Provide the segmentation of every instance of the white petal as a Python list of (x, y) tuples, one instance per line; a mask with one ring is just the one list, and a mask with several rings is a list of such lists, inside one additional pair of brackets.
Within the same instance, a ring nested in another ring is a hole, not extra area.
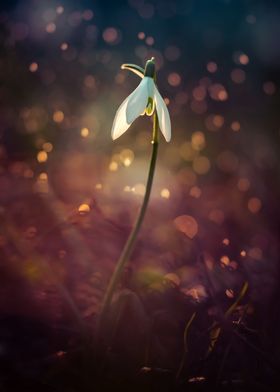
[(148, 99), (148, 95), (149, 79), (151, 79), (152, 78), (144, 77), (138, 86), (128, 98), (128, 102), (126, 110), (126, 119), (127, 123), (131, 124), (134, 120), (142, 114), (146, 107)]
[(154, 91), (156, 87), (153, 79), (149, 77), (147, 77), (147, 81), (148, 97), (149, 97), (153, 98), (154, 96)]
[(113, 140), (117, 139), (119, 137), (128, 129), (131, 124), (127, 122), (126, 117), (126, 113), (128, 101), (130, 97), (129, 95), (123, 102), (118, 109), (115, 116), (112, 127), (111, 134)]
[(171, 141), (171, 123), (169, 113), (166, 105), (163, 99), (155, 86), (154, 92), (154, 96), (159, 123), (159, 128), (160, 126), (161, 131), (167, 142)]

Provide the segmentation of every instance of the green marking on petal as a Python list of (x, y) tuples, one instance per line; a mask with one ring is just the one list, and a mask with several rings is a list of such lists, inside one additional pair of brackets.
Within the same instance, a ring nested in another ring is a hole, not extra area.
[(145, 111), (146, 115), (150, 116), (154, 113), (155, 105), (154, 100), (150, 97), (149, 96), (148, 101)]

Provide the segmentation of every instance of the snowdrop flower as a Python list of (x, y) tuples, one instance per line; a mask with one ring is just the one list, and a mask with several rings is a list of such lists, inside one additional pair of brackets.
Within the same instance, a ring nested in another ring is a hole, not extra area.
[(117, 111), (115, 117), (112, 128), (112, 138), (115, 139), (121, 136), (138, 116), (145, 114), (150, 116), (154, 114), (153, 121), (152, 152), (149, 167), (145, 191), (142, 204), (131, 232), (121, 253), (114, 270), (109, 283), (105, 292), (97, 324), (97, 335), (101, 331), (115, 291), (117, 288), (126, 265), (129, 260), (143, 222), (151, 193), (157, 158), (158, 146), (158, 128), (160, 128), (167, 142), (171, 140), (171, 126), (169, 114), (165, 102), (159, 93), (155, 84), (155, 65), (154, 58), (147, 61), (145, 69), (133, 64), (123, 64), (121, 68), (129, 70), (135, 73), (143, 79), (137, 88), (126, 98)]
[(142, 115), (146, 114), (151, 117), (156, 109), (156, 111), (158, 118), (159, 126), (162, 133), (167, 142), (169, 142), (171, 138), (171, 125), (169, 113), (167, 107), (154, 82), (155, 68), (155, 63), (153, 58), (147, 61), (144, 73), (144, 76), (140, 67), (134, 66), (134, 72), (138, 74), (143, 79), (138, 86), (124, 101), (120, 106), (116, 113), (113, 124), (111, 133), (113, 141), (119, 137), (128, 129), (135, 119)]

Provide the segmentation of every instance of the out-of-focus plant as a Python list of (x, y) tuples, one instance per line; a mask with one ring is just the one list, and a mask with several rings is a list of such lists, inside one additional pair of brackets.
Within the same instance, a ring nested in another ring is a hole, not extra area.
[[(207, 356), (212, 352), (219, 337), (221, 332), (221, 327), (219, 323), (215, 321), (214, 320), (210, 333), (210, 343), (206, 356)], [(238, 305), (245, 295), (248, 289), (248, 282), (246, 281), (243, 285), (243, 286), (237, 298), (234, 302), (227, 310), (224, 315), (224, 318), (227, 319), (235, 310)]]

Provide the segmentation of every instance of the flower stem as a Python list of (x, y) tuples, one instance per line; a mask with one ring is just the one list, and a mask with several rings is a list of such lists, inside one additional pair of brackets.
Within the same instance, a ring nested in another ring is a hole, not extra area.
[(158, 119), (156, 111), (153, 116), (153, 131), (152, 144), (153, 146), (148, 176), (146, 185), (146, 189), (142, 205), (132, 230), (127, 240), (122, 252), (116, 265), (115, 269), (108, 286), (105, 294), (99, 318), (99, 327), (101, 327), (112, 299), (115, 290), (120, 280), (125, 267), (128, 262), (134, 246), (143, 221), (145, 216), (151, 192), (153, 181), (156, 164), (157, 155), (158, 149)]

